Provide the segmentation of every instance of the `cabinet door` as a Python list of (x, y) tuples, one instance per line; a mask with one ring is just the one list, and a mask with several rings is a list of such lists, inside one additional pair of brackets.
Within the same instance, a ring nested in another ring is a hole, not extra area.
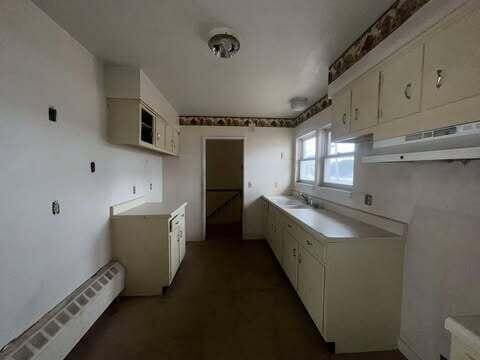
[(178, 269), (180, 261), (179, 253), (179, 243), (178, 239), (179, 233), (178, 221), (174, 219), (174, 223), (172, 225), (172, 230), (170, 234), (170, 282), (172, 282), (175, 275)]
[(263, 200), (262, 217), (263, 234), (266, 239), (268, 240), (268, 212), (269, 208), (268, 203), (266, 200)]
[(423, 55), (423, 44), (394, 59), (384, 67), (381, 73), (381, 91), (380, 122), (386, 122), (413, 114), (420, 111), (421, 90)]
[(282, 263), (284, 270), (293, 286), (297, 289), (297, 281), (298, 261), (297, 257), (298, 247), (298, 243), (296, 239), (292, 235), (289, 231), (285, 231), (284, 235), (283, 258), (283, 263)]
[(299, 247), (298, 262), (298, 293), (311, 317), (320, 331), (323, 331), (324, 303), (324, 289), (325, 269), (323, 265), (305, 250), (301, 247)]
[(423, 93), (423, 109), (429, 109), (480, 94), (480, 42), (478, 38), (480, 33), (480, 10), (477, 10), (461, 20), (446, 26), (425, 43), (425, 57)]
[(178, 229), (179, 235), (178, 234), (179, 243), (179, 265), (183, 260), (185, 256), (186, 252), (186, 244), (185, 223), (185, 214), (182, 214), (181, 217), (179, 224), (179, 231)]
[(166, 125), (166, 129), (165, 142), (166, 143), (165, 148), (166, 151), (174, 153), (173, 152), (173, 130), (174, 130), (172, 126), (167, 123)]
[(178, 154), (179, 152), (180, 141), (180, 137), (179, 130), (175, 129), (173, 129), (172, 144), (173, 148), (172, 151), (174, 154)]
[(333, 97), (333, 102), (334, 120), (332, 128), (333, 134), (334, 139), (347, 135), (350, 131), (351, 117), (351, 92), (350, 88), (346, 88), (341, 91)]
[(279, 263), (282, 263), (283, 251), (283, 231), (282, 216), (275, 209), (274, 224), (274, 233), (272, 237), (272, 249)]
[(156, 137), (155, 146), (160, 149), (165, 149), (165, 127), (166, 123), (164, 119), (160, 117), (156, 117), (156, 128), (155, 126)]
[(355, 81), (352, 86), (352, 110), (351, 131), (353, 132), (371, 127), (378, 123), (379, 95), (379, 71), (371, 71)]

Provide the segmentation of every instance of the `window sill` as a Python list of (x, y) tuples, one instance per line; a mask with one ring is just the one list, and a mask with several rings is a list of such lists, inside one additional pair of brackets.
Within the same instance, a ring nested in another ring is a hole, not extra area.
[(296, 185), (305, 186), (313, 188), (315, 187), (315, 183), (314, 182), (310, 182), (302, 181), (297, 180), (296, 183)]

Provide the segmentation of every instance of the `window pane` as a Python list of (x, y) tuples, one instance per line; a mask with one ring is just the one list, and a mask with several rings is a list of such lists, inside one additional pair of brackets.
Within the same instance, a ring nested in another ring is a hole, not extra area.
[(353, 143), (336, 143), (331, 141), (331, 131), (328, 131), (328, 155), (335, 155), (340, 154), (353, 153), (355, 150), (355, 144)]
[(354, 156), (343, 156), (345, 157), (331, 158), (325, 158), (324, 178), (324, 182), (328, 183), (346, 185), (353, 185), (353, 178)]
[(299, 180), (302, 181), (307, 181), (314, 182), (315, 180), (315, 160), (302, 160), (300, 161), (299, 172)]
[(310, 158), (315, 158), (316, 152), (316, 137), (312, 137), (302, 141), (302, 147), (303, 145), (302, 153), (302, 157), (303, 159)]
[(335, 143), (336, 145), (336, 150), (338, 154), (351, 153), (353, 153), (355, 150), (355, 144), (353, 143)]

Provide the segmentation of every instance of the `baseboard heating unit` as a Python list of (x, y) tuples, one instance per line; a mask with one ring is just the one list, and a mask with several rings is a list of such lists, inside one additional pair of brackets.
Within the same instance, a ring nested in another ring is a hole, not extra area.
[(125, 269), (119, 262), (111, 262), (100, 270), (53, 309), (46, 314), (36, 323), (20, 336), (2, 349), (0, 353), (0, 360), (59, 360), (64, 359), (82, 337), (124, 288), (125, 278)]

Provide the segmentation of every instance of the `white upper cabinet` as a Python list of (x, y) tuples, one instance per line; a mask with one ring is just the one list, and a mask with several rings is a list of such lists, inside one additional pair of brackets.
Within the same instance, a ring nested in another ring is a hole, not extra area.
[(394, 58), (383, 67), (381, 71), (381, 102), (379, 115), (380, 115), (379, 122), (388, 122), (395, 119), (400, 118), (416, 113), (420, 111), (422, 71), (423, 59), (423, 45), (420, 45), (399, 56)]
[[(466, 2), (427, 31), (421, 34), (397, 51), (380, 62), (358, 78), (349, 83), (341, 82), (343, 90), (337, 90), (337, 86), (331, 86), (336, 92), (331, 94), (334, 108), (333, 130), (335, 141), (354, 139), (372, 133), (375, 140), (387, 139), (412, 134), (416, 132), (473, 122), (480, 119), (480, 43), (478, 39), (480, 32), (480, 2)], [(351, 108), (350, 125), (348, 128), (348, 95), (351, 91)]]
[(333, 127), (332, 131), (335, 139), (346, 135), (350, 132), (351, 114), (351, 92), (349, 87), (341, 91), (333, 97), (333, 108), (334, 118)]
[(480, 94), (480, 11), (478, 9), (460, 20), (452, 22), (446, 24), (425, 43), (425, 53), (423, 105), (423, 109), (430, 109)]
[(111, 143), (122, 145), (132, 145), (172, 155), (178, 155), (179, 141), (179, 135), (178, 114), (144, 73), (139, 69), (128, 67), (107, 66), (105, 72), (105, 84), (108, 107), (108, 138)]
[(379, 89), (379, 71), (375, 70), (369, 72), (353, 82), (351, 87), (352, 93), (352, 118), (350, 127), (352, 132), (369, 128), (376, 125), (378, 123)]

